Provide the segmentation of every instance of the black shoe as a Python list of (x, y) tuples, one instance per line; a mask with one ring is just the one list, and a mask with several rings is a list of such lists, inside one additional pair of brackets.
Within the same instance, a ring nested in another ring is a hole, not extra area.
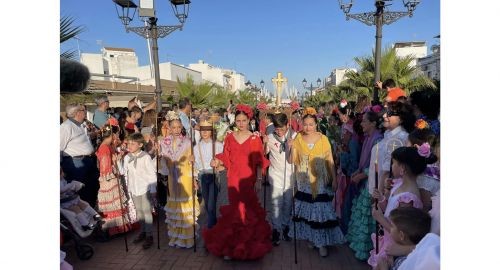
[(272, 242), (273, 246), (278, 246), (280, 243), (280, 234), (277, 230), (273, 230), (272, 235)]
[(290, 238), (288, 234), (289, 232), (289, 228), (290, 227), (286, 226), (283, 231), (282, 239), (286, 241), (290, 241), (292, 240), (291, 236)]
[(146, 236), (145, 232), (141, 232), (133, 241), (134, 245), (135, 244), (142, 242), (144, 239), (145, 241)]
[(103, 220), (102, 216), (101, 216), (98, 214), (97, 214), (93, 216), (93, 219), (97, 221), (102, 221)]
[(145, 241), (142, 246), (144, 250), (145, 249), (149, 249), (153, 244), (153, 236), (147, 236), (146, 238), (145, 236)]

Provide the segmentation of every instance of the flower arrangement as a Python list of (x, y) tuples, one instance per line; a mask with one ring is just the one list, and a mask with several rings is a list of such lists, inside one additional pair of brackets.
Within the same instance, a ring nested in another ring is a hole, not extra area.
[(422, 119), (418, 119), (415, 123), (415, 127), (418, 129), (426, 129), (430, 127), (428, 123), (427, 121), (426, 123), (426, 121)]
[(305, 107), (304, 113), (305, 115), (308, 114), (312, 115), (316, 115), (317, 113), (315, 109), (311, 107), (307, 107), (306, 109)]
[(253, 111), (251, 107), (247, 105), (243, 104), (239, 104), (236, 106), (236, 110), (239, 111), (241, 111), (245, 113), (248, 117), (249, 118), (251, 119), (253, 116)]

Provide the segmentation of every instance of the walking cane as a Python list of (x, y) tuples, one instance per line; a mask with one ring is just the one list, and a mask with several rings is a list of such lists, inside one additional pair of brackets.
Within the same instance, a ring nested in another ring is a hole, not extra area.
[[(193, 209), (192, 213), (193, 217), (193, 231), (194, 245), (193, 243), (194, 248), (194, 252), (196, 252), (196, 228), (195, 207), (195, 199), (196, 195), (195, 188), (194, 167), (193, 161), (191, 164), (192, 188), (192, 197)], [(190, 137), (191, 143), (190, 145), (191, 149), (191, 155), (194, 155), (193, 145), (195, 140), (194, 131), (194, 130), (191, 124), (192, 115), (190, 112), (190, 131), (191, 139)]]

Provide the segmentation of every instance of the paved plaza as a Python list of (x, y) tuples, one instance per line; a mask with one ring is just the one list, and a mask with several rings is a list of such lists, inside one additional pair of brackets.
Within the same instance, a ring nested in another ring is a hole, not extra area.
[[(261, 259), (256, 261), (226, 261), (205, 251), (202, 239), (197, 239), (197, 252), (192, 249), (176, 249), (168, 246), (167, 229), (165, 222), (160, 223), (160, 249), (157, 248), (157, 226), (155, 218), (154, 231), (155, 244), (149, 250), (143, 250), (141, 244), (134, 245), (132, 241), (138, 232), (132, 232), (127, 235), (129, 249), (126, 253), (124, 238), (120, 236), (107, 242), (97, 242), (92, 236), (86, 239), (94, 248), (94, 256), (85, 262), (77, 258), (73, 242), (66, 243), (61, 249), (67, 253), (66, 259), (76, 270), (83, 269), (174, 269), (178, 270), (199, 269), (212, 269), (216, 270), (231, 269), (311, 269), (350, 270), (366, 270), (371, 269), (367, 264), (356, 259), (347, 244), (329, 248), (329, 256), (325, 258), (320, 257), (317, 249), (308, 249), (306, 241), (297, 241), (298, 264), (294, 265), (294, 248), (293, 241), (288, 242), (282, 241), (280, 246), (274, 247), (271, 252)], [(199, 221), (204, 225), (205, 217), (204, 210), (202, 210)], [(164, 222), (164, 213), (162, 213), (160, 220)]]

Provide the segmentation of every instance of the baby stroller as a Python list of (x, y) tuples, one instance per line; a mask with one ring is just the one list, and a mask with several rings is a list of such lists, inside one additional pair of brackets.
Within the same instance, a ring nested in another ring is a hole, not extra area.
[[(93, 247), (82, 240), (92, 234), (93, 230), (101, 224), (100, 221), (92, 222), (90, 221), (96, 217), (100, 217), (97, 212), (93, 209), (84, 201), (80, 199), (77, 192), (84, 185), (76, 180), (69, 183), (63, 178), (61, 180), (60, 216), (61, 242), (61, 246), (66, 238), (74, 239), (77, 255), (82, 260), (88, 260), (93, 256), (94, 252)], [(68, 208), (76, 205), (80, 206), (86, 208), (78, 214)], [(82, 220), (89, 222), (84, 226), (82, 226)]]
[(61, 208), (60, 222), (61, 238), (61, 244), (65, 243), (65, 239), (72, 239), (74, 242), (77, 255), (80, 260), (87, 260), (91, 258), (94, 254), (94, 250), (92, 246), (84, 241), (84, 237), (85, 238), (92, 234), (93, 230), (85, 230), (80, 229), (80, 225), (76, 219), (76, 215), (72, 212), (68, 210)]

